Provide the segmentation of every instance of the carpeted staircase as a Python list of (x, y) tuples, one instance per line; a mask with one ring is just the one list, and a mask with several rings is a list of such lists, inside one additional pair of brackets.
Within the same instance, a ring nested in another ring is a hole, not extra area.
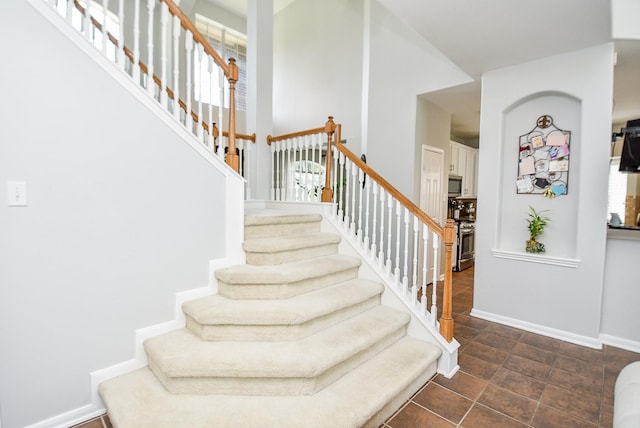
[(147, 340), (148, 367), (101, 383), (99, 390), (115, 428), (167, 427), (176, 428), (217, 427), (342, 427), (379, 426), (435, 373), (440, 348), (406, 336), (408, 314), (380, 305), (383, 284), (358, 278), (360, 259), (338, 254), (339, 236), (320, 232), (321, 216), (314, 214), (299, 215), (253, 212), (245, 217), (245, 248), (247, 264), (226, 268), (216, 272), (219, 294), (188, 302), (182, 306), (186, 316), (186, 328)]

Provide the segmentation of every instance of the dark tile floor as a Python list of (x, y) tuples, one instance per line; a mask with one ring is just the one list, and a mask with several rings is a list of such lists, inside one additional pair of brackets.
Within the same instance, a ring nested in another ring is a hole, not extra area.
[[(456, 339), (460, 342), (459, 359), (460, 370), (450, 380), (438, 374), (425, 384), (423, 388), (383, 425), (384, 428), (449, 427), (478, 428), (526, 427), (547, 428), (611, 427), (613, 414), (613, 392), (616, 376), (626, 364), (640, 359), (640, 354), (606, 346), (601, 351), (588, 348), (471, 317), (469, 313), (473, 305), (473, 267), (453, 275), (453, 309)], [(106, 414), (74, 428), (112, 428), (111, 422)]]
[(450, 380), (438, 374), (382, 426), (387, 428), (442, 427), (484, 428), (519, 427), (553, 428), (560, 427), (611, 427), (613, 414), (613, 393), (615, 380), (620, 370), (629, 362), (640, 360), (640, 354), (606, 346), (599, 351), (471, 317), (469, 313), (473, 304), (473, 267), (453, 275), (453, 308), (456, 339), (460, 342), (459, 359), (460, 370)]

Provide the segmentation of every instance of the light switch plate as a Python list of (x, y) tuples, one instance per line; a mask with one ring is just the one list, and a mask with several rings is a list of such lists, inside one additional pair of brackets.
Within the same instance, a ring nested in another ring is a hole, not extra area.
[(8, 206), (27, 206), (27, 195), (26, 182), (22, 181), (12, 181), (7, 183)]

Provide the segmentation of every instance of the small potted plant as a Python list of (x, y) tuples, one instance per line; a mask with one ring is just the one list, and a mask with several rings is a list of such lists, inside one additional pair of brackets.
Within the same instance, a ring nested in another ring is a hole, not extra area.
[(551, 218), (541, 215), (549, 210), (537, 211), (532, 207), (530, 205), (530, 212), (527, 219), (530, 236), (529, 240), (526, 241), (526, 251), (530, 253), (542, 253), (546, 251), (544, 245), (535, 239), (544, 232), (544, 229)]

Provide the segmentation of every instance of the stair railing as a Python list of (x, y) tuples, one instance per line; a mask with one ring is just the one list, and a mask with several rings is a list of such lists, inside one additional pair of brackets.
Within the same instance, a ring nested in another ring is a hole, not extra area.
[[(147, 92), (193, 135), (210, 148), (234, 170), (239, 173), (239, 154), (237, 148), (235, 95), (235, 85), (238, 79), (238, 67), (232, 57), (226, 63), (178, 6), (171, 0), (146, 1), (146, 7), (141, 7), (141, 0), (127, 0), (128, 5), (133, 4), (133, 17), (125, 17), (125, 0), (118, 0), (117, 16), (118, 30), (117, 36), (108, 31), (110, 22), (109, 0), (102, 0), (101, 6), (96, 2), (87, 3), (76, 0), (42, 0), (57, 10), (75, 28), (79, 31)], [(216, 79), (213, 72), (208, 78), (209, 94), (203, 93), (203, 76), (198, 83), (194, 79), (196, 55), (200, 62), (205, 61), (209, 72), (216, 66), (222, 71), (229, 85), (229, 107), (228, 116), (229, 130), (224, 140), (225, 146), (215, 143), (212, 130), (208, 124), (214, 123), (212, 106), (202, 101), (205, 96), (212, 100), (213, 89), (217, 87), (221, 94), (217, 122), (222, 124), (225, 88), (222, 79)], [(146, 64), (141, 57), (141, 21), (143, 17), (146, 8)], [(158, 8), (160, 25), (159, 58), (155, 57), (154, 35)], [(125, 29), (133, 31), (133, 50), (125, 45)], [(181, 75), (181, 58), (184, 63), (186, 78)], [(186, 101), (180, 98), (180, 87), (186, 94)], [(168, 68), (170, 60), (173, 65), (172, 75)], [(207, 122), (202, 109), (208, 109)], [(160, 74), (154, 71), (159, 62)], [(245, 142), (251, 138), (242, 138)], [(172, 80), (172, 88), (168, 87)]]
[[(272, 199), (277, 201), (332, 202), (337, 206), (332, 212), (336, 221), (374, 263), (409, 307), (426, 323), (432, 324), (449, 343), (453, 338), (452, 299), (452, 252), (455, 239), (455, 224), (451, 219), (442, 227), (341, 143), (341, 125), (334, 123), (330, 116), (324, 127), (268, 138), (271, 147), (273, 167), (272, 182)], [(444, 279), (440, 282), (440, 251), (444, 249)], [(439, 294), (437, 288), (442, 283), (441, 318), (437, 320)], [(314, 168), (318, 168), (317, 163), (323, 165), (322, 174), (316, 178)], [(320, 198), (320, 193), (329, 199)]]

